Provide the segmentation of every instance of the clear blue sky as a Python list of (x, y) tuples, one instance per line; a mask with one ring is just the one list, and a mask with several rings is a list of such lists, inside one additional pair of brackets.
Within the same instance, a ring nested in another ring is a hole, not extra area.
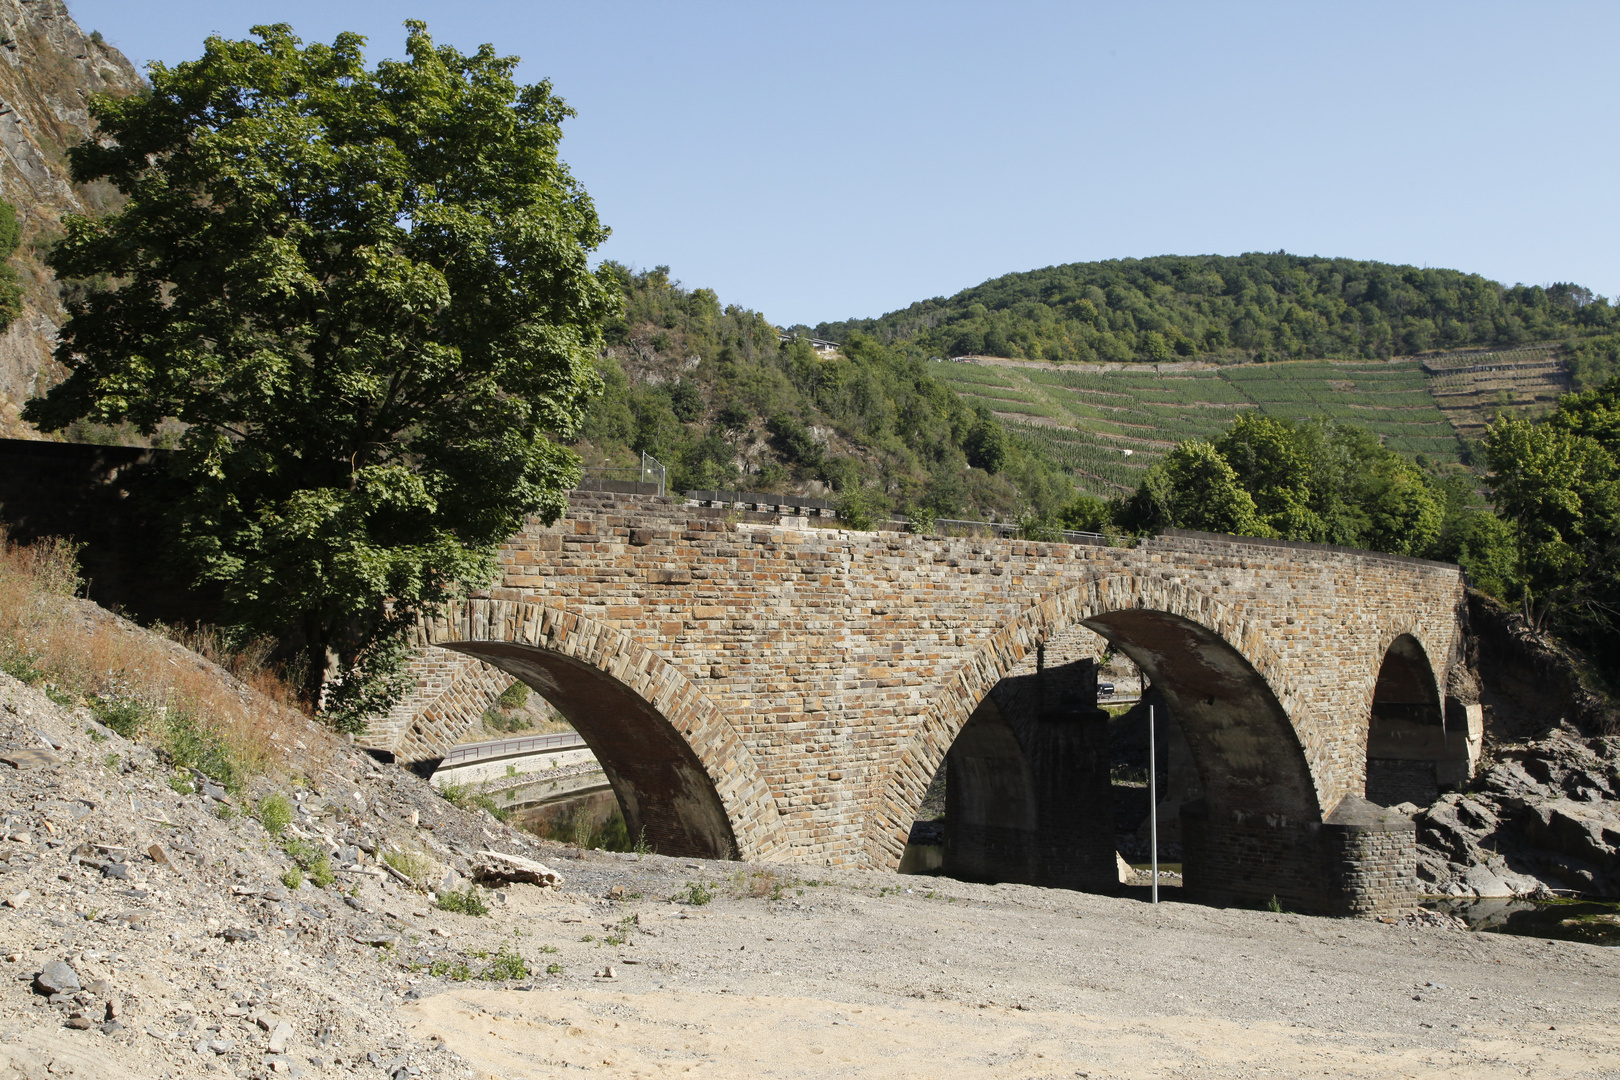
[(436, 39), (469, 51), (485, 41), (521, 58), (525, 82), (548, 76), (580, 115), (566, 126), (563, 153), (615, 233), (600, 254), (643, 268), (668, 263), (676, 277), (787, 324), (874, 315), (1012, 271), (1098, 258), (1275, 250), (1460, 268), (1511, 283), (1579, 282), (1612, 297), (1620, 293), (1620, 62), (1620, 3), (1537, 3), (790, 3), (309, 2), (68, 0), (84, 30), (99, 30), (138, 65), (195, 58), (208, 33), (244, 38), (251, 24), (286, 21), (307, 41), (350, 29), (369, 36), (371, 58), (402, 55), (403, 18), (425, 18)]

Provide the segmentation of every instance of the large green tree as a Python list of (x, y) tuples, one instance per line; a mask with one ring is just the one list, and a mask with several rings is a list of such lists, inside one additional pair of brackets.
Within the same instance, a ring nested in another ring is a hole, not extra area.
[(56, 355), (71, 375), (24, 412), (45, 431), (82, 419), (152, 430), (168, 417), (185, 424), (174, 517), (183, 548), (222, 588), (237, 625), (295, 642), (308, 659), (307, 689), (347, 723), (382, 704), (376, 678), (413, 615), (492, 575), (496, 545), (532, 513), (555, 518), (578, 464), (552, 437), (571, 435), (598, 380), (593, 360), (619, 293), (589, 270), (588, 255), (607, 235), (590, 200), (557, 156), (561, 122), (573, 113), (545, 82), (521, 87), (512, 78), (516, 61), (485, 46), (471, 56), (433, 43), (422, 23), (407, 22), (406, 59), (366, 67), (357, 34), (305, 47), (285, 24), (254, 28), (255, 40), (209, 39), (200, 60), (150, 70), (150, 95), (92, 101), (100, 135), (71, 152), (75, 181), (110, 180), (128, 200), (108, 217), (72, 219), (50, 262), (60, 277), (111, 280), (72, 305)]
[(1168, 527), (1179, 527), (1226, 534), (1267, 537), (1275, 534), (1257, 512), (1255, 501), (1235, 470), (1213, 445), (1202, 440), (1187, 440), (1174, 447), (1159, 464), (1150, 469), (1139, 488), (1123, 506), (1121, 515), (1127, 527), (1145, 531)]
[(1585, 633), (1612, 634), (1620, 624), (1620, 378), (1599, 389), (1565, 398), (1550, 419), (1540, 423), (1502, 417), (1488, 429), (1483, 445), (1490, 470), (1487, 482), (1499, 513), (1511, 529), (1517, 561), (1512, 583), (1526, 618), (1535, 626)]

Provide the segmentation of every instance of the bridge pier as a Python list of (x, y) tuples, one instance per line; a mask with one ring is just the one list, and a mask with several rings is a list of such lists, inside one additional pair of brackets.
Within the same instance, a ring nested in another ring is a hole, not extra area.
[(1349, 915), (1415, 904), (1422, 893), (1416, 874), (1416, 832), (1412, 820), (1354, 796), (1348, 796), (1325, 822), (1293, 821), (1272, 816), (1214, 812), (1206, 799), (1187, 804), (1181, 810), (1183, 865), (1186, 895), (1190, 900), (1227, 906), (1262, 907), (1274, 901), (1286, 910), (1326, 914)]

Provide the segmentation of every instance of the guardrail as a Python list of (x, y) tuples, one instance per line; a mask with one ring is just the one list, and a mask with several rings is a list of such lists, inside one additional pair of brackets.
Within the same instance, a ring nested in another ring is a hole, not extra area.
[(640, 493), (640, 486), (654, 486), (656, 490), (648, 493), (663, 496), (665, 492), (666, 470), (665, 466), (649, 454), (643, 452), (640, 466), (614, 467), (604, 467), (590, 466), (582, 468), (581, 487), (585, 489), (608, 490), (618, 490), (606, 485), (629, 485), (623, 493)]
[(526, 736), (501, 740), (495, 740), (455, 746), (447, 753), (438, 766), (440, 770), (489, 759), (549, 751), (554, 751), (587, 747), (585, 740), (574, 731), (548, 735)]
[[(738, 507), (764, 512), (798, 513), (808, 516), (837, 517), (837, 503), (800, 496), (743, 491), (717, 491), (695, 490), (684, 493), (687, 499), (700, 505), (731, 508)], [(966, 530), (972, 533), (987, 532), (999, 538), (1015, 537), (1022, 530), (1018, 523), (972, 521), (960, 519), (936, 518), (933, 523), (942, 535), (949, 535), (951, 529)], [(1108, 546), (1111, 542), (1107, 536), (1098, 533), (1066, 530), (1060, 530), (1056, 542)], [(907, 531), (910, 526), (909, 518), (903, 514), (884, 519), (881, 524), (892, 527), (897, 531)]]
[(742, 491), (710, 491), (698, 490), (685, 492), (686, 499), (703, 504), (731, 507), (739, 505), (763, 511), (794, 512), (807, 513), (813, 516), (836, 516), (837, 503), (801, 496)]

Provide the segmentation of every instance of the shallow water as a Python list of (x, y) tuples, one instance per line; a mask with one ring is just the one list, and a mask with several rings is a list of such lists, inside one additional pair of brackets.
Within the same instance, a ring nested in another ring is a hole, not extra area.
[(1620, 948), (1620, 901), (1576, 899), (1541, 901), (1525, 899), (1484, 899), (1472, 900), (1434, 899), (1424, 906), (1462, 918), (1472, 930), (1565, 940)]

